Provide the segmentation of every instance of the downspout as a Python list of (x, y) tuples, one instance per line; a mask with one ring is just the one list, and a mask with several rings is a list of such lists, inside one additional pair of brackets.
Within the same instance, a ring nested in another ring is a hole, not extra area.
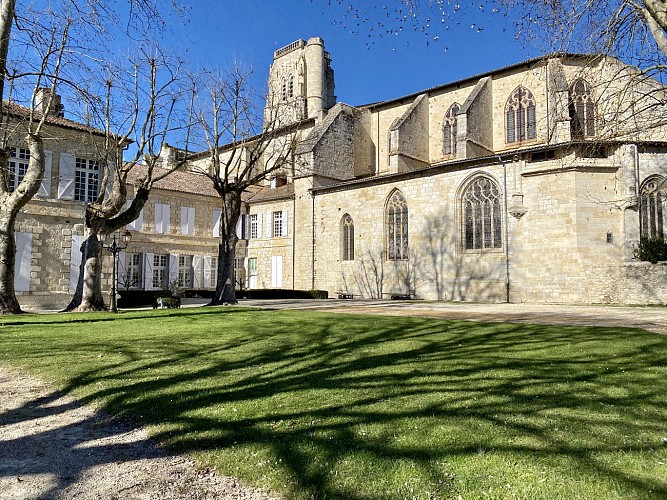
[(510, 274), (509, 251), (509, 232), (508, 227), (509, 223), (508, 212), (507, 181), (507, 177), (506, 162), (499, 158), (502, 162), (503, 170), (504, 196), (505, 227), (505, 251), (506, 273), (505, 287), (506, 289), (506, 303), (510, 303)]
[(295, 272), (296, 252), (295, 245), (296, 241), (295, 232), (296, 226), (295, 222), (296, 218), (296, 193), (293, 198), (293, 203), (292, 226), (292, 289), (295, 290)]
[(311, 221), (312, 241), (311, 269), (311, 290), (315, 290), (315, 246), (316, 242), (315, 235), (315, 195), (312, 187), (310, 191), (312, 203), (312, 211), (311, 213), (312, 217)]
[(635, 175), (635, 187), (637, 199), (637, 209), (639, 221), (639, 234), (640, 242), (643, 236), (642, 231), (643, 230), (641, 216), (642, 218), (642, 199), (640, 189), (640, 182), (639, 159), (639, 155), (638, 148), (637, 144), (633, 144), (634, 148), (634, 155), (633, 155)]

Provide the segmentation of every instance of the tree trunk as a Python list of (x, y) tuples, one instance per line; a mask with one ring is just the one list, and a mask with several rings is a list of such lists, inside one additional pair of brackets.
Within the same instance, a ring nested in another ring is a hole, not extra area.
[[(88, 228), (89, 235), (84, 241), (80, 249), (82, 256), (82, 260), (76, 290), (74, 296), (63, 312), (76, 311), (80, 312), (99, 311), (103, 311), (107, 310), (101, 289), (102, 257), (102, 247), (99, 242), (97, 233)], [(79, 250), (72, 248), (73, 252)]]
[(217, 260), (217, 277), (215, 294), (209, 305), (236, 304), (237, 302), (235, 291), (235, 254), (236, 244), (238, 240), (236, 232), (236, 226), (240, 216), (241, 204), (241, 193), (234, 191), (222, 194), (222, 212), (221, 216), (219, 250)]
[(18, 314), (22, 312), (15, 294), (14, 283), (15, 261), (15, 256), (16, 250), (15, 245), (14, 228), (15, 216), (6, 214), (4, 210), (0, 214), (0, 314)]

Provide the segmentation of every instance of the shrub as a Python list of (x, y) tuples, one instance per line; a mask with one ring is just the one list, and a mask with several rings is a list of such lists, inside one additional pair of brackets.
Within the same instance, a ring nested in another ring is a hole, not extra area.
[(663, 237), (654, 236), (656, 237), (645, 238), (641, 238), (639, 244), (634, 249), (634, 257), (639, 260), (643, 261), (647, 261), (655, 264), (660, 261), (667, 261), (667, 243)]

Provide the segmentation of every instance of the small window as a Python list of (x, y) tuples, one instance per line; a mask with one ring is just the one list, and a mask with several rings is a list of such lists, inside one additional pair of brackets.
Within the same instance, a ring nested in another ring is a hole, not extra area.
[(523, 87), (518, 87), (509, 98), (506, 104), (505, 110), (506, 122), (506, 143), (512, 143), (536, 139), (536, 115), (535, 100), (531, 92)]
[(350, 215), (346, 214), (342, 220), (342, 260), (347, 261), (354, 260), (354, 224), (352, 219)]
[(290, 99), (294, 97), (294, 78), (293, 74), (290, 74), (288, 78), (287, 90), (287, 94)]
[(155, 254), (153, 257), (153, 264), (152, 287), (155, 289), (168, 289), (168, 266), (169, 256), (161, 254)]
[(385, 209), (385, 226), (387, 238), (386, 242), (387, 258), (390, 260), (406, 260), (408, 257), (408, 207), (403, 194), (397, 190), (390, 196)]
[(444, 125), (443, 150), (444, 156), (455, 156), (457, 151), (457, 116), (460, 110), (458, 103), (453, 103), (445, 114)]
[(502, 220), (500, 192), (496, 183), (488, 177), (478, 177), (470, 183), (464, 192), (462, 198), (463, 230), (464, 249), (469, 250), (478, 250), (502, 248)]
[(252, 257), (248, 259), (249, 272), (252, 274), (256, 275), (258, 270), (258, 260), (256, 257)]
[(118, 278), (123, 281), (119, 284), (125, 288), (140, 288), (143, 274), (142, 271), (143, 254), (139, 253), (126, 253), (125, 262), (125, 275)]
[(250, 238), (253, 239), (257, 239), (259, 236), (259, 230), (258, 215), (256, 214), (251, 214), (250, 217)]
[(14, 191), (23, 179), (28, 169), (30, 156), (29, 150), (22, 148), (11, 148), (9, 163), (10, 175), (10, 190)]
[(663, 204), (665, 200), (665, 179), (661, 176), (653, 176), (645, 180), (640, 191), (641, 234), (642, 238), (664, 238), (663, 219)]
[(179, 255), (178, 260), (178, 286), (180, 287), (191, 288), (193, 283), (193, 277), (192, 256), (188, 255)]
[(531, 156), (531, 162), (539, 162), (551, 160), (555, 159), (555, 153), (554, 149), (549, 151), (545, 151), (533, 153)]
[(281, 237), (283, 234), (283, 215), (281, 211), (273, 212), (273, 237)]
[(235, 263), (234, 267), (235, 271), (235, 280), (237, 288), (244, 288), (246, 285), (246, 276), (244, 264), (244, 258), (235, 258)]
[(99, 162), (95, 160), (75, 158), (75, 172), (74, 199), (78, 201), (83, 201), (89, 203), (95, 202), (99, 193)]

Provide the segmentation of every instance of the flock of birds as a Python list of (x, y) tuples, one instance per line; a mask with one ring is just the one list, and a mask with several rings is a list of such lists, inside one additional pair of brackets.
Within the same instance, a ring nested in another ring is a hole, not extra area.
[[(347, 0), (327, 0), (328, 7), (343, 7), (342, 15), (333, 21), (333, 25), (341, 29), (347, 30), (353, 35), (365, 35), (367, 39), (365, 47), (370, 48), (378, 40), (387, 37), (397, 37), (405, 30), (412, 30), (423, 34), (427, 46), (440, 43), (442, 30), (449, 30), (451, 24), (460, 25), (461, 21), (456, 14), (461, 10), (461, 4), (455, 0), (439, 0), (427, 2), (428, 13), (422, 13), (417, 2), (408, 0), (399, 3), (403, 5), (392, 9), (386, 5), (373, 5), (370, 10), (361, 10)], [(470, 26), (471, 30), (481, 33), (484, 27), (473, 22)], [(483, 12), (485, 8), (485, 4), (478, 4), (479, 10)], [(499, 9), (495, 7), (491, 9), (493, 13), (499, 13)], [(446, 45), (441, 44), (445, 53), (448, 49)], [(438, 17), (429, 17), (429, 13)], [(331, 11), (322, 13), (330, 15)], [(404, 45), (410, 45), (407, 40)]]

